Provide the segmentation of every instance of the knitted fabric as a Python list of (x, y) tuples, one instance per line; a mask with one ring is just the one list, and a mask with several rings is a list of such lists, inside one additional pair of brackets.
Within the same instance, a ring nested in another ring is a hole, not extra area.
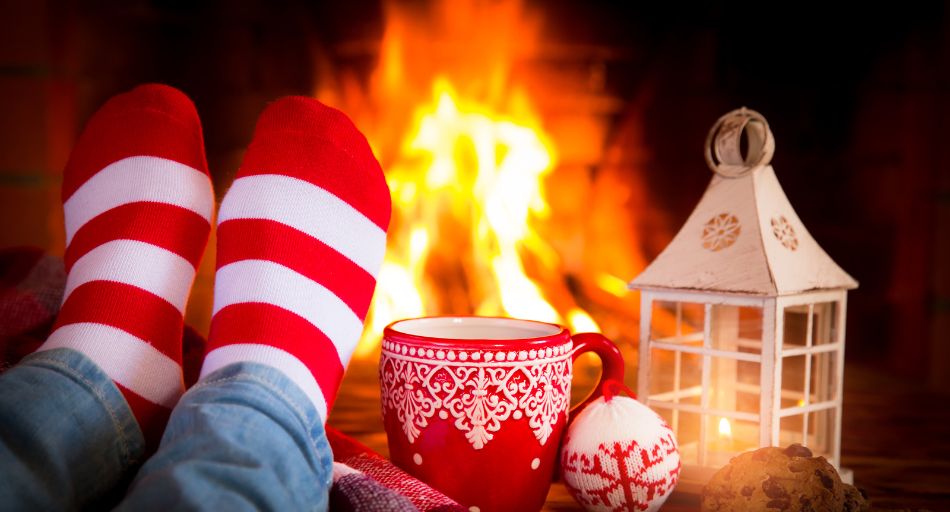
[(308, 395), (324, 422), (333, 403), (345, 369), (359, 339), (385, 253), (386, 235), (391, 213), (390, 195), (383, 173), (365, 138), (345, 115), (310, 98), (287, 97), (270, 104), (257, 123), (255, 135), (236, 178), (221, 205), (218, 218), (215, 295), (208, 351), (202, 370), (202, 376), (236, 361), (253, 361), (273, 366), (283, 371)]
[(62, 259), (44, 253), (40, 248), (20, 247), (0, 250), (0, 371), (11, 366), (27, 355), (35, 351), (49, 335), (62, 302), (66, 279), (66, 273)]
[(605, 396), (593, 402), (579, 414), (569, 428), (561, 450), (562, 478), (570, 494), (587, 510), (592, 512), (655, 511), (661, 507), (676, 484), (680, 469), (680, 458), (673, 432), (659, 415), (636, 400), (604, 392)]
[(448, 497), (400, 469), (365, 446), (331, 427), (326, 427), (327, 437), (334, 454), (334, 460), (370, 477), (381, 484), (405, 497), (422, 512), (467, 512), (467, 509)]
[(63, 302), (52, 333), (39, 350), (68, 346), (93, 359), (120, 388), (138, 421), (150, 449), (155, 449), (171, 410), (183, 393), (181, 338), (184, 311), (197, 268), (209, 236), (214, 200), (205, 159), (201, 127), (193, 103), (179, 90), (151, 83), (112, 98), (91, 118), (71, 154), (64, 171), (62, 192), (66, 233), (65, 265), (67, 276)]
[[(66, 281), (65, 265), (61, 258), (44, 253), (42, 249), (31, 247), (16, 247), (0, 250), (0, 372), (14, 366), (24, 357), (34, 352), (49, 337), (61, 305)], [(182, 329), (182, 357), (185, 389), (189, 388), (197, 382), (205, 350), (206, 342), (202, 335), (186, 324)]]
[(330, 509), (334, 512), (419, 512), (418, 508), (406, 497), (381, 484), (370, 477), (341, 463), (335, 462), (333, 485), (330, 491)]

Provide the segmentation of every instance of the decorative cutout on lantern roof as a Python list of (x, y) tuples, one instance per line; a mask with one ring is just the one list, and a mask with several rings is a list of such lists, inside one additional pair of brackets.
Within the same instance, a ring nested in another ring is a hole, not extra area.
[[(702, 198), (682, 228), (660, 255), (638, 276), (627, 285), (631, 289), (668, 289), (705, 291), (767, 296), (781, 296), (816, 290), (857, 288), (858, 283), (834, 262), (815, 241), (794, 211), (769, 164), (774, 150), (774, 139), (764, 116), (743, 107), (721, 117), (710, 131), (706, 141), (706, 161), (715, 174)], [(747, 156), (742, 157), (739, 145), (743, 130), (746, 134), (749, 148)]]

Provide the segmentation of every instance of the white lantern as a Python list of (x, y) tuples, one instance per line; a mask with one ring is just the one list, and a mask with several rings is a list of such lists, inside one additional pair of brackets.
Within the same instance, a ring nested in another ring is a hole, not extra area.
[[(840, 449), (847, 290), (856, 288), (858, 283), (834, 262), (805, 229), (786, 197), (769, 163), (774, 151), (774, 139), (764, 116), (744, 108), (726, 114), (715, 123), (706, 140), (706, 161), (715, 174), (702, 199), (668, 247), (627, 287), (641, 290), (641, 309), (638, 398), (666, 418), (678, 439), (683, 466), (679, 490), (696, 493), (719, 467), (741, 452), (767, 446), (786, 446), (798, 442), (830, 460), (847, 483), (853, 478), (851, 472), (840, 467)], [(744, 132), (749, 150), (742, 156), (739, 143)]]

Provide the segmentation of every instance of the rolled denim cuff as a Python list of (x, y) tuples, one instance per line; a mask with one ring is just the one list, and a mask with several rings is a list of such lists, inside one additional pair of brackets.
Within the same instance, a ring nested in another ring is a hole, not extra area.
[(31, 354), (0, 376), (0, 481), (5, 481), (14, 502), (38, 509), (80, 508), (110, 491), (145, 454), (144, 438), (131, 410), (120, 390), (103, 370), (84, 354), (69, 348), (57, 348)]
[[(189, 394), (212, 396), (210, 400), (202, 396), (196, 401), (209, 402), (222, 399), (227, 400), (228, 393), (222, 391), (233, 387), (243, 396), (260, 393), (261, 388), (266, 389), (272, 398), (282, 402), (293, 414), (301, 431), (306, 433), (310, 441), (309, 447), (320, 459), (312, 461), (322, 468), (329, 468), (324, 483), (329, 487), (332, 483), (332, 468), (333, 464), (332, 451), (326, 436), (323, 422), (315, 406), (303, 390), (281, 371), (271, 366), (253, 362), (239, 362), (224, 367), (205, 376), (181, 399), (184, 403)], [(252, 388), (246, 392), (243, 388), (248, 385)]]
[(173, 411), (158, 451), (142, 466), (118, 510), (218, 510), (226, 506), (231, 512), (246, 510), (304, 510), (325, 511), (328, 506), (328, 494), (332, 481), (332, 452), (316, 409), (301, 389), (279, 370), (263, 364), (243, 362), (229, 365), (206, 376), (185, 393)]

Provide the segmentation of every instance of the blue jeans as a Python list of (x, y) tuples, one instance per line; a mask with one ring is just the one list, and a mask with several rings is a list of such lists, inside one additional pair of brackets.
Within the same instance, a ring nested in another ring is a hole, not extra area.
[[(174, 409), (157, 452), (142, 464), (117, 509), (141, 511), (154, 510), (326, 510), (332, 477), (332, 455), (320, 418), (306, 395), (278, 369), (255, 363), (235, 363), (208, 375), (187, 392)], [(117, 387), (99, 367), (80, 352), (64, 347), (28, 355), (21, 363), (0, 375), (0, 510), (72, 510), (98, 503), (130, 479), (146, 453), (143, 436), (128, 404)]]

